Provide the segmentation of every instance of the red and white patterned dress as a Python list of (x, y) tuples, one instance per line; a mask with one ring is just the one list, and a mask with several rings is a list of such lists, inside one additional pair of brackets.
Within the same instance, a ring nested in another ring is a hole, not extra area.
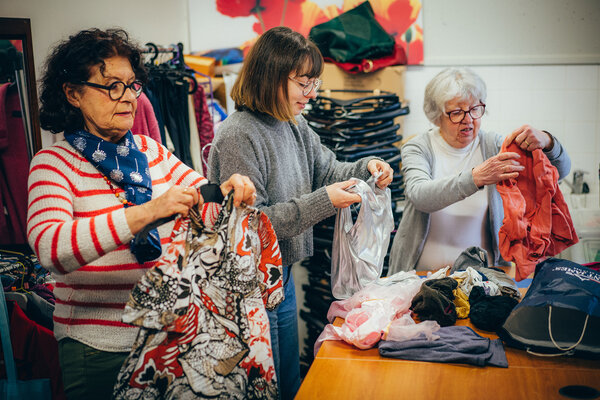
[(281, 257), (275, 233), (266, 214), (252, 207), (233, 207), (232, 196), (227, 196), (222, 204), (206, 203), (201, 210), (192, 209), (189, 216), (176, 221), (168, 249), (154, 267), (147, 272), (133, 289), (122, 320), (142, 327), (131, 352), (120, 371), (114, 393), (116, 399), (158, 398), (173, 399), (219, 398), (236, 399), (274, 399), (278, 397), (268, 318), (265, 308), (274, 309), (283, 299), (283, 288), (281, 276)]

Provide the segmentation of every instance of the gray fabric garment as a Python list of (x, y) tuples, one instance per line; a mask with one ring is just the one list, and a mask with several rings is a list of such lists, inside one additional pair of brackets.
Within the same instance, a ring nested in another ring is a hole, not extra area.
[(520, 299), (521, 295), (519, 291), (515, 281), (509, 276), (504, 272), (489, 268), (482, 267), (477, 270), (487, 277), (489, 281), (497, 284), (500, 289), (502, 295)]
[(336, 160), (334, 153), (321, 144), (319, 137), (309, 126), (302, 115), (296, 118), (298, 124), (280, 121), (268, 115), (246, 111), (235, 111), (218, 127), (210, 152), (207, 173), (209, 180), (220, 184), (236, 173), (248, 176), (256, 187), (257, 195), (255, 206), (265, 212), (271, 221), (277, 236), (284, 267), (313, 254), (313, 225), (326, 218), (335, 214), (335, 210), (327, 194), (325, 186), (355, 177), (366, 181), (370, 175), (366, 166), (373, 157), (364, 158), (354, 163), (340, 162)]
[[(429, 231), (430, 213), (440, 210), (475, 193), (478, 189), (474, 182), (471, 171), (439, 179), (433, 180), (432, 175), (435, 165), (435, 158), (431, 144), (432, 136), (436, 130), (430, 130), (425, 133), (417, 136), (406, 143), (401, 149), (402, 159), (402, 170), (406, 187), (405, 191), (407, 200), (403, 215), (391, 247), (388, 276), (400, 271), (406, 271), (414, 269), (423, 249)], [(488, 222), (490, 227), (493, 252), (490, 261), (496, 266), (509, 264), (501, 258), (498, 243), (498, 233), (504, 217), (502, 200), (495, 185), (487, 185), (488, 208)], [(557, 139), (553, 137), (554, 145), (550, 151), (544, 152), (552, 164), (557, 168), (561, 180), (570, 172), (570, 158)], [(479, 134), (483, 159), (485, 160), (499, 153), (504, 137), (497, 134), (484, 132), (480, 129)]]
[(503, 295), (518, 299), (522, 298), (515, 281), (505, 273), (496, 269), (488, 268), (488, 259), (487, 252), (483, 249), (473, 245), (461, 253), (455, 262), (449, 274), (460, 271), (464, 271), (469, 267), (471, 267), (485, 276), (490, 281), (494, 283), (499, 287), (502, 294)]
[(462, 363), (483, 366), (509, 367), (503, 345), (500, 339), (491, 340), (480, 336), (470, 328), (465, 326), (449, 326), (441, 328), (433, 334), (440, 336), (437, 340), (430, 341), (422, 335), (415, 339), (397, 342), (393, 341), (379, 341), (379, 352), (381, 356), (408, 360), (453, 363)]
[(471, 246), (465, 250), (458, 256), (451, 269), (450, 274), (456, 271), (463, 271), (467, 269), (467, 267), (472, 267), (476, 269), (489, 266), (488, 256), (487, 251), (477, 246)]

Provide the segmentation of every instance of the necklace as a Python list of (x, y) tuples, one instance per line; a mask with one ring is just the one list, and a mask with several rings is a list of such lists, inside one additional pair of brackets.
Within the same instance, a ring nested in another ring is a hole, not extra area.
[(131, 202), (126, 199), (121, 197), (120, 193), (117, 192), (117, 190), (106, 176), (103, 176), (103, 178), (109, 186), (111, 190), (115, 196), (123, 205), (128, 206), (135, 206), (135, 204)]

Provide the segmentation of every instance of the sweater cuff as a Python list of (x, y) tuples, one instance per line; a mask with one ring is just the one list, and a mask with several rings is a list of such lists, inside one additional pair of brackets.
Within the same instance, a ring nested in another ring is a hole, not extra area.
[(466, 196), (470, 196), (480, 190), (486, 187), (485, 186), (479, 187), (475, 184), (472, 169), (467, 173), (462, 173), (459, 177), (460, 187)]
[(328, 195), (325, 187), (322, 187), (317, 190), (307, 195), (308, 197), (308, 204), (311, 204), (310, 212), (311, 226), (335, 214), (336, 213), (336, 209), (333, 205)]
[(125, 212), (125, 208), (113, 212), (112, 216), (114, 229), (118, 237), (121, 242), (120, 245), (130, 242), (134, 237), (130, 229), (126, 219)]
[(543, 150), (544, 153), (548, 158), (550, 160), (558, 159), (562, 152), (562, 146), (553, 135), (546, 131), (541, 131), (549, 135), (552, 139), (553, 143), (553, 146), (549, 151)]

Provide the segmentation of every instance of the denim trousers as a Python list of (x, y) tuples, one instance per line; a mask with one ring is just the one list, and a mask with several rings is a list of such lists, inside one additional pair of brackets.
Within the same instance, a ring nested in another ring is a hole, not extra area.
[(283, 400), (293, 399), (299, 389), (301, 381), (300, 374), (299, 353), (298, 330), (297, 311), (294, 280), (291, 271), (291, 266), (287, 267), (283, 267), (283, 275), (285, 300), (273, 311), (267, 311), (269, 319), (273, 354), (277, 379), (279, 388), (280, 398)]

